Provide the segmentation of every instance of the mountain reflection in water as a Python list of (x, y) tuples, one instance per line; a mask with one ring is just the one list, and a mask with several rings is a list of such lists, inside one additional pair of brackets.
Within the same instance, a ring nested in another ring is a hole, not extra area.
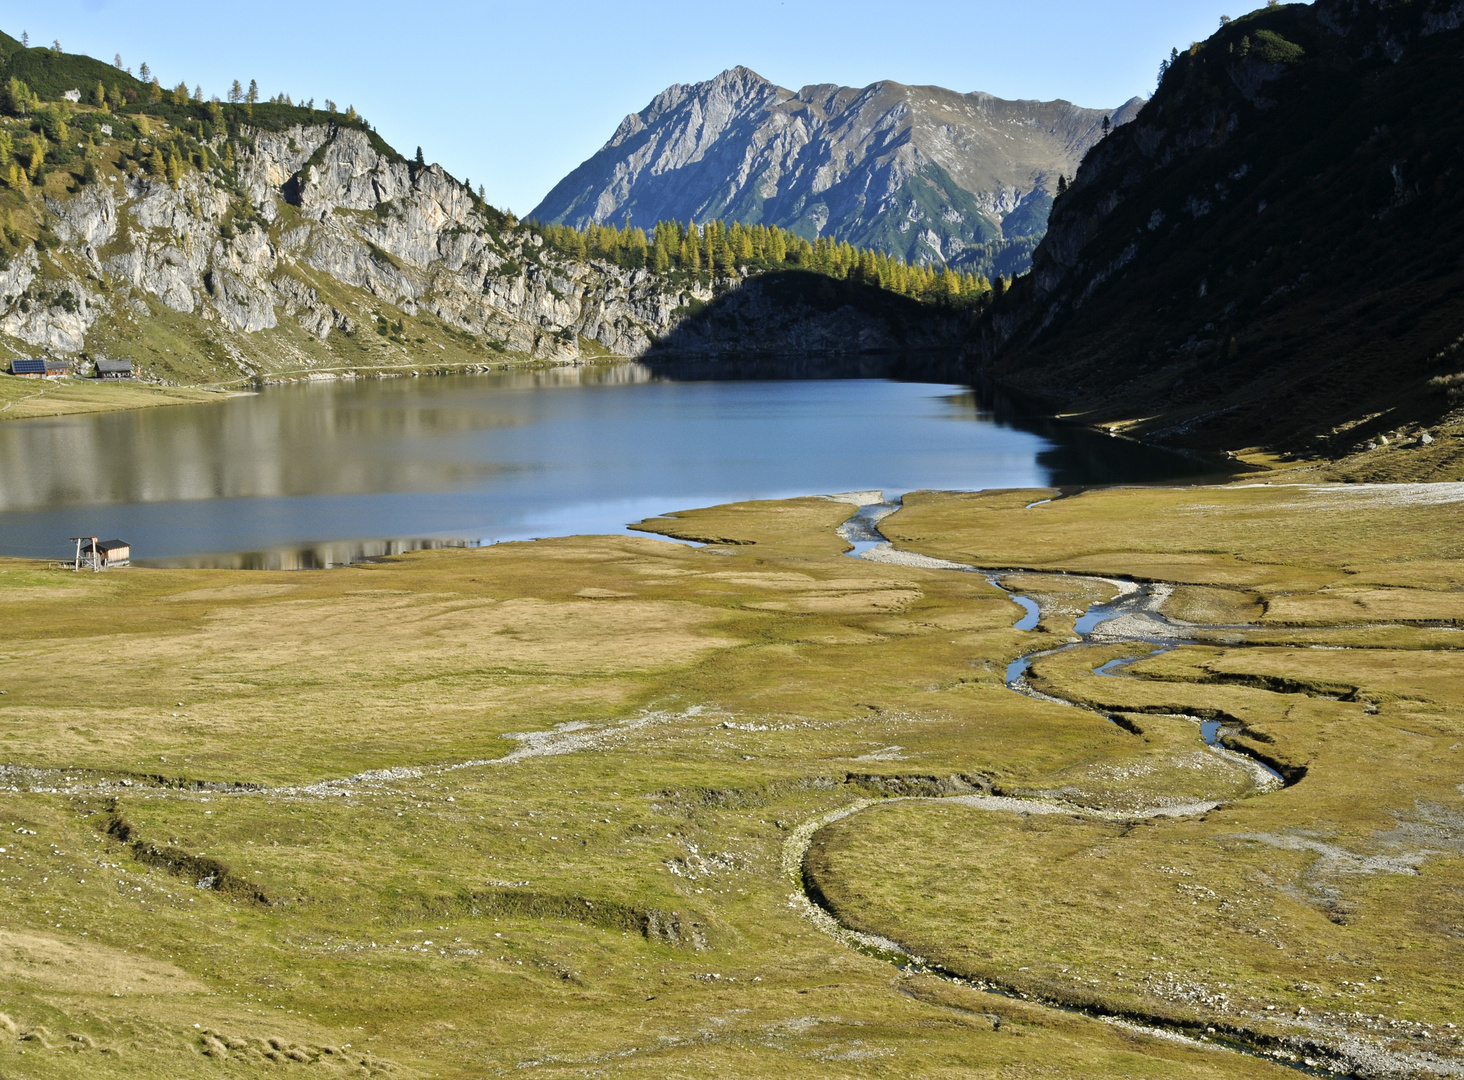
[(61, 558), (69, 535), (116, 535), (131, 541), (135, 559), (176, 564), (257, 567), (317, 567), (420, 548), (583, 532), (616, 532), (645, 516), (724, 501), (865, 489), (1022, 487), (1167, 479), (1203, 471), (1194, 460), (1058, 425), (1016, 424), (968, 387), (870, 377), (769, 379), (728, 367), (679, 369), (634, 363), (494, 374), (283, 385), (221, 402), (0, 424), (0, 554)]

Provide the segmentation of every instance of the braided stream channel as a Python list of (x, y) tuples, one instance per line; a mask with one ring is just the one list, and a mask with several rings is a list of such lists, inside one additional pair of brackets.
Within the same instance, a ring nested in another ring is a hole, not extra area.
[[(895, 802), (957, 803), (994, 813), (1053, 814), (1122, 823), (1203, 815), (1221, 805), (1221, 801), (1195, 801), (1129, 811), (1095, 809), (1057, 799), (1004, 795), (967, 794), (941, 797), (912, 796), (859, 800), (805, 823), (791, 834), (783, 848), (782, 869), (793, 889), (789, 903), (812, 924), (853, 950), (887, 961), (906, 973), (931, 976), (1002, 998), (1019, 999), (1167, 1040), (1245, 1054), (1309, 1075), (1334, 1078), (1358, 1075), (1360, 1047), (1339, 1047), (1305, 1035), (1278, 1037), (1222, 1020), (1181, 1024), (1140, 1012), (1073, 1004), (1054, 996), (1039, 996), (988, 978), (969, 978), (914, 953), (896, 941), (846, 926), (806, 869), (809, 850), (821, 829), (871, 808)], [(1004, 683), (1014, 693), (1094, 713), (1132, 732), (1137, 730), (1122, 718), (1035, 688), (1029, 680), (1032, 663), (1044, 657), (1090, 646), (1149, 645), (1152, 652), (1109, 660), (1092, 670), (1096, 676), (1123, 678), (1129, 664), (1199, 641), (1197, 631), (1242, 633), (1253, 626), (1180, 623), (1165, 616), (1160, 609), (1176, 587), (1172, 584), (1080, 575), (1060, 575), (1070, 582), (1086, 582), (1118, 591), (1114, 599), (1091, 604), (1074, 625), (1074, 637), (1065, 644), (1032, 651), (1009, 662)], [(1002, 586), (1007, 574), (1054, 573), (1013, 568), (983, 568), (898, 550), (879, 530), (879, 521), (900, 508), (899, 498), (886, 498), (882, 492), (858, 492), (836, 497), (859, 507), (837, 532), (852, 546), (851, 557), (900, 565), (979, 574), (1024, 610), (1014, 628), (1036, 631), (1043, 615), (1038, 601)], [(1300, 781), (1304, 770), (1285, 776), (1270, 764), (1224, 743), (1240, 729), (1221, 720), (1182, 715), (1195, 724), (1197, 737), (1209, 751), (1250, 775), (1250, 795), (1262, 795)], [(1367, 1046), (1368, 1075), (1464, 1075), (1455, 1063), (1440, 1059), (1426, 1063), (1373, 1046)]]

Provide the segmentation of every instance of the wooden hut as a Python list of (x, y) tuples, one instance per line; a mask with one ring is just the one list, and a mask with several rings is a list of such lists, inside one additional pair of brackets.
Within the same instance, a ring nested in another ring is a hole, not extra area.
[(90, 555), (93, 567), (98, 570), (129, 565), (130, 561), (130, 544), (120, 539), (99, 541), (94, 538), (80, 547), (80, 555), (85, 557)]
[(65, 362), (46, 359), (22, 358), (12, 360), (10, 364), (10, 371), (12, 375), (36, 378), (61, 376), (67, 374), (71, 366)]
[(96, 376), (100, 379), (130, 379), (134, 377), (135, 373), (131, 360), (122, 360), (101, 358), (96, 361)]
[(99, 542), (96, 547), (98, 557), (103, 567), (122, 566), (128, 565), (130, 561), (130, 544), (120, 539), (113, 539)]

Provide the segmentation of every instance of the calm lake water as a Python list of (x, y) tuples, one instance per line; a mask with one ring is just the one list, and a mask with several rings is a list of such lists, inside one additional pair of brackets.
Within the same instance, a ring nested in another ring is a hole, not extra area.
[(420, 547), (584, 533), (620, 533), (631, 522), (662, 513), (734, 500), (862, 490), (964, 489), (1159, 480), (1202, 472), (1198, 462), (1090, 433), (1054, 427), (1024, 430), (991, 414), (968, 387), (877, 379), (699, 381), (669, 379), (637, 364), (540, 372), (344, 382), (279, 387), (217, 403), (0, 424), (0, 554), (62, 559), (70, 555), (69, 535), (127, 539), (137, 560), (161, 564), (260, 567), (321, 566)]

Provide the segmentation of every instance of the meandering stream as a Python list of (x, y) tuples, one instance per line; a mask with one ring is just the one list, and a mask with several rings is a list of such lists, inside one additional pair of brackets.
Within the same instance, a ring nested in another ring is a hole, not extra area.
[[(1015, 693), (1092, 712), (1090, 706), (1033, 688), (1028, 678), (1033, 663), (1043, 657), (1094, 645), (1146, 644), (1154, 648), (1149, 654), (1112, 658), (1093, 670), (1097, 676), (1122, 678), (1124, 669), (1141, 659), (1196, 642), (1195, 630), (1246, 629), (1181, 623), (1165, 616), (1160, 609), (1176, 587), (1169, 583), (1142, 583), (1116, 578), (1064, 574), (1067, 580), (1111, 587), (1119, 593), (1111, 600), (1094, 603), (1074, 622), (1075, 638), (1061, 645), (1033, 650), (1009, 662), (1005, 674), (1006, 687)], [(895, 801), (938, 801), (925, 797), (861, 800), (803, 824), (785, 843), (783, 868), (796, 887), (789, 901), (804, 917), (847, 946), (893, 962), (905, 970), (932, 975), (966, 986), (1006, 997), (1029, 997), (1024, 992), (986, 980), (970, 980), (914, 955), (897, 942), (851, 929), (809, 895), (803, 865), (814, 836), (824, 827), (872, 807)], [(879, 492), (859, 492), (834, 497), (857, 504), (859, 508), (837, 531), (853, 547), (848, 556), (879, 562), (980, 574), (1024, 610), (1014, 628), (1035, 632), (1043, 615), (1039, 601), (1003, 587), (1002, 578), (1016, 569), (983, 568), (898, 550), (879, 530), (879, 521), (900, 508), (899, 499), (888, 500)], [(1293, 1061), (1271, 1049), (1275, 1042), (1234, 1026), (1197, 1037), (1194, 1031), (1156, 1019), (1104, 1015), (1051, 1000), (1040, 1004), (1086, 1015), (1164, 1038), (1237, 1051), (1316, 1076), (1348, 1076), (1298, 1055)], [(1155, 817), (1182, 817), (1206, 813), (1221, 804), (1216, 800), (1157, 806), (1135, 812), (1103, 811), (1055, 799), (1006, 796), (963, 795), (938, 799), (998, 813), (1061, 814), (1103, 820), (1135, 821)], [(1250, 776), (1253, 795), (1279, 789), (1287, 782), (1278, 770), (1223, 745), (1226, 724), (1189, 715), (1201, 744)], [(1099, 712), (1108, 721), (1127, 727), (1119, 718)]]

